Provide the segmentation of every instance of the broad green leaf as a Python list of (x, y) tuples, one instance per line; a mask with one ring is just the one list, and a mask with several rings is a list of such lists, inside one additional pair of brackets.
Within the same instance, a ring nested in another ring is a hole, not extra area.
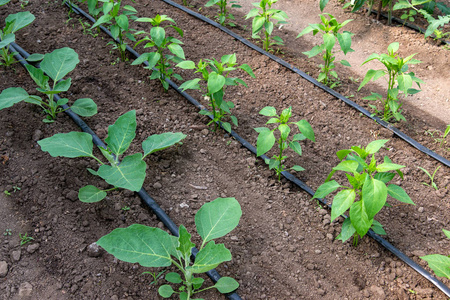
[(349, 32), (343, 32), (342, 34), (338, 34), (337, 37), (339, 44), (342, 50), (345, 55), (350, 51), (352, 50), (351, 47), (351, 35), (353, 35)]
[(444, 234), (448, 237), (446, 238), (449, 238), (450, 240), (450, 231), (443, 229)]
[(38, 141), (38, 143), (41, 147), (42, 151), (48, 152), (52, 157), (66, 157), (70, 158), (81, 157), (93, 157), (92, 150), (93, 152), (93, 146), (92, 137), (90, 134), (83, 132), (71, 132), (67, 133), (60, 133), (56, 134), (51, 137)]
[(57, 102), (57, 106), (62, 106), (68, 103), (69, 100), (66, 98), (60, 98)]
[(358, 91), (364, 86), (371, 80), (375, 80), (379, 78), (385, 74), (385, 71), (381, 70), (375, 70), (369, 69), (371, 70), (368, 70), (365, 76), (358, 89)]
[(215, 72), (212, 72), (209, 76), (207, 83), (208, 91), (208, 93), (213, 94), (218, 92), (222, 89), (225, 84), (226, 81), (224, 76), (220, 75)]
[(347, 157), (347, 155), (351, 153), (352, 151), (349, 149), (343, 149), (345, 150), (340, 150), (336, 152), (337, 157), (338, 157), (340, 161), (341, 159), (341, 161)]
[(175, 255), (177, 242), (177, 238), (158, 228), (154, 228), (138, 224), (134, 224), (126, 228), (118, 228), (98, 240), (97, 244), (118, 259), (130, 263), (138, 263), (145, 267), (169, 267), (172, 263), (171, 255)]
[(98, 171), (98, 175), (102, 178), (108, 183), (114, 186), (126, 189), (137, 192), (141, 189), (145, 178), (146, 164), (142, 159), (142, 153), (137, 153), (133, 155), (126, 156), (121, 163), (117, 166), (101, 165)]
[(400, 90), (407, 94), (408, 88), (409, 90), (412, 86), (412, 79), (410, 75), (406, 74), (402, 73), (404, 74), (400, 74), (397, 78), (398, 86)]
[(158, 47), (161, 47), (165, 39), (165, 32), (164, 28), (160, 27), (152, 27), (150, 34), (152, 39)]
[(286, 124), (280, 124), (278, 127), (279, 132), (280, 130), (281, 138), (282, 140), (286, 140), (288, 138), (290, 131), (290, 129), (288, 125)]
[(294, 165), (294, 166), (289, 169), (291, 169), (298, 172), (306, 170), (302, 167), (297, 165)]
[(384, 229), (383, 228), (382, 224), (375, 220), (373, 220), (373, 224), (372, 224), (371, 228), (376, 234), (381, 235), (386, 235), (386, 233)]
[(127, 16), (122, 14), (116, 17), (115, 20), (120, 28), (125, 31), (128, 31), (129, 24)]
[(343, 214), (350, 208), (354, 201), (356, 196), (356, 193), (354, 189), (346, 189), (337, 193), (335, 197), (333, 198), (331, 214), (331, 221), (335, 220), (338, 217)]
[(165, 278), (166, 280), (172, 283), (181, 283), (183, 281), (180, 275), (181, 274), (179, 274), (175, 272), (171, 272), (167, 274), (166, 273)]
[(292, 141), (289, 143), (289, 147), (295, 152), (299, 155), (301, 156), (302, 154), (302, 150), (301, 146), (298, 142)]
[(107, 193), (102, 190), (101, 190), (94, 186), (90, 185), (89, 185), (79, 189), (78, 197), (80, 201), (87, 203), (93, 203), (98, 202), (104, 199), (107, 195)]
[(187, 136), (180, 132), (174, 133), (170, 132), (159, 134), (155, 134), (147, 138), (142, 144), (144, 152), (144, 157), (155, 152), (165, 149), (179, 142)]
[(12, 28), (11, 33), (13, 33), (28, 25), (34, 21), (35, 17), (35, 16), (28, 11), (24, 12), (20, 12), (15, 14), (10, 15), (5, 19), (5, 23), (9, 23), (13, 21), (14, 21), (13, 27)]
[(170, 285), (165, 284), (165, 285), (160, 286), (158, 290), (159, 295), (164, 298), (170, 298), (175, 291), (173, 289)]
[(308, 58), (311, 58), (317, 55), (323, 51), (322, 46), (323, 45), (317, 45), (313, 47), (310, 51), (302, 52), (304, 54), (308, 56)]
[(4, 48), (5, 47), (11, 43), (15, 41), (15, 34), (14, 36), (13, 32), (2, 37), (2, 40), (0, 42), (0, 48)]
[(148, 63), (148, 68), (152, 68), (156, 65), (160, 58), (161, 57), (159, 53), (155, 52), (150, 52), (152, 53), (145, 53), (139, 56), (137, 59), (133, 61), (131, 65), (138, 65), (145, 62), (146, 60)]
[(333, 170), (340, 171), (349, 172), (354, 174), (358, 173), (357, 171), (359, 164), (359, 163), (353, 160), (347, 160), (340, 162), (338, 165), (333, 168)]
[(117, 156), (123, 154), (128, 148), (131, 143), (135, 137), (136, 125), (136, 110), (131, 110), (118, 118), (114, 124), (108, 127), (108, 137), (104, 140), (107, 144), (109, 149)]
[(57, 93), (66, 91), (70, 88), (71, 84), (71, 78), (67, 78), (69, 79), (59, 81), (55, 86), (53, 90), (51, 92), (52, 94), (56, 94)]
[(252, 35), (254, 35), (261, 31), (263, 27), (265, 20), (265, 18), (261, 16), (257, 16), (253, 19), (252, 24)]
[(0, 0), (0, 6), (2, 6), (10, 2), (10, 0)]
[(314, 142), (315, 142), (315, 137), (314, 132), (310, 124), (305, 120), (301, 120), (295, 123), (300, 131), (305, 137)]
[(334, 35), (329, 33), (325, 33), (323, 36), (323, 37), (325, 48), (327, 51), (331, 52), (335, 44), (336, 40)]
[(205, 247), (199, 251), (197, 255), (194, 264), (188, 269), (194, 273), (203, 273), (217, 267), (221, 263), (226, 261), (230, 261), (232, 259), (231, 252), (226, 248), (225, 248), (224, 244), (216, 244), (212, 241), (207, 243)]
[(270, 117), (275, 117), (277, 116), (276, 111), (276, 109), (275, 108), (271, 106), (267, 106), (260, 110), (259, 114)]
[(74, 112), (80, 116), (87, 117), (93, 116), (93, 115), (97, 114), (97, 106), (95, 102), (92, 99), (88, 98), (82, 98), (77, 100), (76, 100), (70, 108)]
[(325, 7), (329, 1), (330, 0), (320, 0), (319, 5), (319, 7), (321, 11), (322, 13)]
[(234, 279), (230, 277), (221, 277), (214, 286), (220, 293), (229, 293), (235, 290), (239, 287), (239, 283)]
[(428, 255), (420, 257), (422, 259), (428, 262), (429, 267), (431, 268), (438, 277), (445, 277), (449, 279), (450, 279), (450, 257), (438, 254), (431, 254), (433, 255)]
[(197, 213), (195, 217), (195, 221), (198, 234), (203, 238), (203, 244), (213, 239), (221, 237), (233, 230), (238, 224), (242, 213), (239, 202), (234, 198), (218, 198), (213, 201), (204, 204)]
[(350, 218), (346, 218), (343, 223), (342, 225), (340, 234), (335, 238), (344, 242), (346, 241), (353, 236), (356, 232), (356, 231), (351, 222)]
[(367, 146), (365, 150), (370, 156), (370, 154), (374, 154), (378, 152), (389, 140), (385, 139), (387, 140), (378, 140), (370, 142)]
[(45, 90), (49, 90), (49, 84), (48, 86), (49, 77), (45, 75), (44, 74), (43, 70), (35, 67), (29, 64), (28, 64), (25, 66), (29, 73), (31, 78), (32, 78), (39, 87)]
[(312, 199), (319, 198), (323, 198), (329, 194), (333, 192), (339, 188), (342, 187), (339, 183), (334, 180), (333, 180), (325, 183), (318, 187)]
[(260, 131), (257, 139), (257, 156), (260, 156), (266, 153), (272, 148), (275, 143), (276, 140), (273, 131), (269, 130)]
[(42, 61), (40, 65), (41, 69), (51, 78), (56, 82), (60, 80), (66, 76), (70, 72), (74, 69), (79, 62), (78, 55), (73, 49), (66, 47), (65, 48), (57, 49), (50, 53), (44, 55), (44, 59)]
[(185, 261), (190, 261), (190, 257), (192, 248), (195, 247), (195, 244), (191, 242), (191, 235), (182, 224), (179, 228), (178, 247), (175, 249), (181, 252), (180, 253)]
[(1, 92), (0, 97), (0, 110), (10, 107), (17, 103), (21, 102), (29, 97), (29, 94), (22, 88), (15, 87), (11, 87), (6, 89)]
[(389, 53), (390, 52), (394, 52), (394, 53), (398, 51), (399, 47), (399, 43), (398, 42), (394, 42), (390, 44), (387, 49)]
[(362, 190), (362, 201), (364, 204), (365, 211), (369, 219), (373, 219), (376, 214), (382, 209), (386, 202), (387, 196), (388, 191), (386, 186), (383, 182), (373, 178), (369, 177), (364, 183)]
[(173, 43), (169, 45), (168, 48), (173, 54), (182, 59), (185, 59), (185, 55), (183, 50), (181, 46), (177, 44)]
[(396, 199), (401, 202), (410, 204), (415, 205), (415, 204), (411, 199), (408, 194), (404, 191), (404, 189), (399, 186), (392, 184), (391, 184), (387, 187), (387, 191), (390, 196)]
[(239, 68), (247, 72), (252, 78), (256, 78), (256, 77), (251, 68), (248, 64), (241, 64), (243, 65), (239, 66)]
[(341, 60), (340, 63), (345, 66), (350, 67), (351, 67), (350, 63), (349, 62), (345, 60)]
[(372, 225), (373, 219), (369, 219), (365, 209), (364, 206), (363, 201), (355, 201), (350, 208), (349, 212), (350, 220), (352, 225), (355, 229), (358, 234), (362, 237), (366, 234), (371, 227)]
[(405, 167), (405, 166), (392, 163), (384, 163), (377, 165), (376, 170), (379, 172), (385, 172), (394, 170), (398, 170)]
[(195, 63), (192, 61), (183, 61), (179, 63), (175, 66), (183, 69), (195, 69)]

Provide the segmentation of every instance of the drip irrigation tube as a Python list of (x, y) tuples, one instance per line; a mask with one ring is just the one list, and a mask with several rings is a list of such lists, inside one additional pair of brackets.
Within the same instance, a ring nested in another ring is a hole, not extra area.
[[(140, 198), (153, 212), (158, 218), (169, 230), (175, 237), (179, 235), (177, 226), (155, 201), (145, 190), (143, 187), (137, 193)], [(69, 106), (66, 104), (61, 107), (66, 110), (64, 111), (84, 132), (88, 133), (92, 136), (94, 144), (99, 147), (106, 149), (106, 145), (79, 116), (70, 110)], [(16, 60), (20, 62), (23, 67), (27, 64), (26, 59), (30, 55), (25, 50), (15, 43), (11, 43), (10, 49), (12, 53), (16, 52)], [(214, 268), (206, 273), (215, 284), (221, 277)], [(229, 300), (241, 300), (241, 297), (235, 292), (231, 293), (225, 294)], [(192, 250), (192, 256), (195, 258), (198, 252), (198, 249), (194, 247)], [(55, 101), (57, 101), (61, 98), (55, 93)]]
[(395, 127), (375, 116), (364, 108), (337, 92), (323, 84), (304, 72), (288, 63), (282, 59), (266, 51), (228, 29), (196, 12), (189, 9), (170, 0), (162, 0), (162, 1), (183, 11), (217, 28), (223, 31), (244, 44), (256, 51), (267, 56), (290, 70), (296, 73), (316, 86), (344, 102), (378, 123), (385, 128), (391, 131), (400, 138), (408, 143), (420, 151), (430, 156), (450, 168), (450, 161), (434, 152), (413, 139)]
[[(374, 233), (372, 230), (369, 230), (368, 235), (400, 259), (442, 291), (445, 294), (450, 298), (450, 288), (448, 287), (436, 278), (430, 273), (390, 243)], [(310, 195), (314, 195), (315, 191), (299, 179), (287, 171), (281, 172), (284, 177), (292, 182)], [(170, 86), (187, 99), (191, 103), (201, 110), (206, 108), (191, 96), (185, 92), (182, 92), (174, 82), (166, 79)], [(233, 131), (231, 131), (230, 135), (250, 151), (256, 155), (256, 148), (250, 143)], [(76, 9), (81, 15), (91, 17), (85, 12), (79, 8), (72, 7), (72, 9)], [(137, 58), (139, 54), (128, 46), (127, 45), (127, 50)], [(330, 208), (330, 206), (325, 199), (319, 199), (320, 202)], [(270, 158), (265, 155), (258, 156), (264, 160)], [(111, 36), (110, 32), (106, 29), (104, 29), (105, 33)], [(273, 55), (276, 60), (282, 60), (274, 56)], [(171, 0), (162, 0), (166, 2)], [(344, 97), (346, 99), (351, 102), (351, 101)], [(261, 49), (261, 51), (266, 52)], [(282, 61), (286, 64), (288, 63)]]

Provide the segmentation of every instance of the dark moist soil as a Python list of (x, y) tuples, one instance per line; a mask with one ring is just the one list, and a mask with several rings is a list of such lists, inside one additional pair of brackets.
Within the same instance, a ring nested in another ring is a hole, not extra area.
[[(239, 227), (221, 240), (232, 251), (233, 260), (218, 267), (219, 274), (236, 278), (240, 282), (239, 295), (244, 299), (447, 299), (443, 293), (367, 236), (356, 246), (336, 240), (342, 220), (330, 224), (330, 213), (315, 202), (309, 195), (284, 180), (280, 183), (266, 165), (222, 131), (212, 132), (206, 126), (208, 120), (172, 89), (165, 93), (158, 81), (149, 81), (147, 71), (140, 67), (116, 61), (117, 53), (106, 45), (109, 40), (103, 33), (95, 38), (82, 30), (79, 18), (57, 2), (31, 1), (26, 8), (36, 16), (36, 21), (16, 34), (17, 42), (31, 53), (47, 53), (62, 47), (72, 47), (79, 55), (80, 63), (70, 75), (72, 82), (71, 92), (61, 95), (72, 100), (89, 97), (98, 104), (99, 114), (85, 121), (104, 140), (108, 126), (124, 113), (132, 109), (137, 111), (137, 137), (128, 153), (141, 151), (140, 143), (150, 134), (180, 131), (188, 135), (181, 145), (152, 155), (146, 160), (149, 166), (144, 187), (177, 224), (184, 224), (190, 232), (195, 232), (194, 215), (202, 204), (218, 197), (234, 197), (241, 203), (243, 214)], [(113, 191), (101, 203), (85, 204), (77, 200), (78, 189), (88, 184), (106, 188), (105, 184), (85, 169), (98, 167), (95, 161), (87, 159), (54, 158), (40, 150), (37, 141), (57, 133), (79, 130), (63, 113), (54, 124), (42, 124), (43, 115), (36, 107), (22, 103), (1, 111), (0, 182), (0, 224), (1, 236), (0, 261), (7, 263), (8, 273), (0, 279), (0, 299), (159, 299), (157, 289), (165, 280), (152, 284), (151, 275), (140, 275), (146, 271), (160, 271), (118, 261), (92, 244), (113, 229), (137, 223), (163, 228), (163, 224), (143, 206), (135, 194), (128, 191)], [(386, 239), (421, 265), (427, 266), (418, 256), (435, 253), (450, 254), (450, 244), (441, 231), (450, 228), (449, 169), (395, 137), (391, 133), (301, 78), (218, 30), (160, 1), (133, 4), (141, 16), (152, 17), (158, 13), (171, 16), (184, 31), (184, 48), (187, 58), (194, 61), (236, 52), (239, 64), (247, 63), (254, 69), (256, 80), (236, 71), (249, 87), (228, 87), (225, 98), (237, 104), (233, 112), (239, 120), (238, 133), (252, 143), (256, 143), (257, 134), (252, 128), (263, 126), (268, 119), (257, 114), (262, 108), (270, 104), (280, 110), (292, 105), (293, 121), (305, 119), (311, 123), (316, 135), (316, 142), (303, 142), (303, 157), (288, 152), (287, 166), (298, 164), (308, 170), (295, 174), (315, 190), (338, 162), (335, 152), (356, 145), (365, 145), (374, 139), (391, 139), (377, 158), (387, 155), (396, 163), (404, 165), (405, 180), (395, 179), (409, 194), (416, 205), (400, 205), (390, 198), (391, 208), (384, 208), (377, 217), (387, 232)], [(407, 108), (407, 122), (397, 125), (415, 138), (448, 158), (448, 151), (439, 147), (424, 131), (438, 128), (432, 115)], [(12, 69), (0, 69), (0, 88), (23, 87), (30, 93), (36, 93), (34, 84), (24, 69), (17, 65)], [(283, 51), (286, 58), (296, 62), (299, 68), (315, 75), (315, 65), (296, 53), (310, 49), (314, 45), (291, 46), (289, 42)], [(0, 9), (0, 24), (4, 24), (5, 16), (20, 10), (17, 0)], [(418, 165), (432, 172), (440, 166), (435, 178), (439, 191), (421, 183), (431, 183)], [(20, 247), (19, 233), (35, 238), (32, 242)], [(357, 87), (344, 81), (340, 89), (353, 94)], [(214, 291), (200, 295), (206, 299), (225, 299)], [(186, 80), (194, 77), (190, 71), (179, 71)], [(294, 39), (297, 33), (287, 31), (285, 40)], [(200, 94), (192, 92), (195, 98), (207, 106)]]

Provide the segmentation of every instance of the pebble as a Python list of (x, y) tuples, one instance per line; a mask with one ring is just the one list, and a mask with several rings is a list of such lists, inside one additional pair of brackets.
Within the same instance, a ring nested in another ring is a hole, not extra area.
[(371, 286), (370, 289), (374, 295), (374, 298), (379, 299), (386, 299), (384, 291), (381, 287), (377, 286)]
[(156, 189), (158, 189), (162, 188), (162, 184), (158, 182), (154, 183), (153, 187)]
[(207, 129), (203, 129), (201, 132), (202, 134), (206, 136), (207, 134), (208, 136), (209, 130)]
[(423, 213), (424, 209), (423, 207), (419, 207), (418, 210), (419, 213)]
[(95, 242), (91, 244), (86, 248), (88, 256), (93, 257), (97, 257), (101, 256), (102, 252), (102, 250)]
[(21, 256), (21, 250), (19, 249), (20, 250), (12, 251), (11, 256), (11, 260), (14, 262), (18, 262), (20, 260)]
[(6, 276), (8, 272), (8, 265), (6, 261), (0, 261), (0, 278)]
[(29, 297), (31, 295), (32, 291), (33, 288), (31, 284), (27, 282), (23, 282), (25, 283), (21, 283), (19, 287), (19, 297), (23, 298), (24, 297)]
[(413, 255), (419, 257), (424, 256), (427, 254), (422, 250), (416, 250), (411, 252), (412, 254)]
[(78, 192), (73, 190), (72, 190), (66, 194), (66, 198), (72, 201), (73, 202), (77, 200), (78, 200)]
[(31, 254), (35, 252), (39, 247), (39, 243), (35, 243), (37, 244), (32, 244), (27, 247), (27, 252)]
[(34, 133), (32, 137), (33, 141), (37, 141), (36, 142), (40, 140), (41, 139), (43, 134), (41, 130), (37, 129)]

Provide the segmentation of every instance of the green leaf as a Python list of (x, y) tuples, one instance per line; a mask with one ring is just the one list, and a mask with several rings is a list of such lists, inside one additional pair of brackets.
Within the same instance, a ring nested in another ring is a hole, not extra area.
[(174, 292), (175, 294), (175, 292), (171, 286), (166, 284), (159, 287), (158, 292), (161, 297), (165, 298), (169, 298), (171, 297)]
[(306, 170), (302, 167), (297, 165), (294, 165), (294, 166), (289, 169), (291, 169), (298, 172)]
[(385, 172), (394, 170), (398, 170), (405, 167), (405, 166), (392, 163), (382, 163), (377, 166), (376, 169), (379, 172)]
[(332, 204), (331, 217), (331, 221), (335, 220), (338, 217), (343, 214), (350, 208), (354, 201), (356, 196), (356, 193), (354, 189), (346, 189), (337, 193), (333, 200)]
[(148, 68), (150, 69), (154, 67), (158, 62), (161, 56), (160, 54), (156, 52), (151, 52), (153, 53), (145, 53), (139, 56), (137, 59), (133, 61), (132, 65), (138, 65), (146, 61), (148, 62)]
[(352, 50), (351, 47), (351, 38), (352, 34), (351, 33), (346, 31), (341, 34), (337, 34), (337, 38), (340, 46), (342, 50), (345, 55), (350, 51)]
[(195, 69), (195, 63), (192, 61), (183, 61), (179, 63), (175, 66), (183, 69)]
[(56, 82), (64, 78), (67, 74), (73, 70), (79, 62), (78, 55), (73, 49), (66, 47), (65, 48), (57, 49), (50, 53), (45, 55), (40, 65), (41, 69), (51, 78)]
[(292, 141), (289, 143), (289, 147), (295, 152), (299, 155), (301, 156), (302, 154), (302, 150), (301, 146), (298, 142)]
[(358, 234), (362, 237), (366, 234), (371, 227), (372, 225), (373, 219), (369, 219), (365, 209), (364, 206), (363, 201), (356, 201), (358, 202), (354, 202), (350, 208), (349, 212), (350, 220), (352, 225), (355, 229)]
[(404, 191), (404, 189), (399, 186), (392, 184), (391, 184), (387, 187), (387, 191), (390, 196), (396, 199), (401, 202), (410, 204), (415, 205), (415, 204), (411, 199), (408, 194)]
[(369, 69), (371, 70), (368, 70), (365, 76), (358, 89), (358, 91), (364, 86), (371, 80), (375, 80), (379, 78), (385, 74), (385, 71), (381, 70), (375, 70)]
[(172, 283), (176, 283), (174, 284), (181, 283), (183, 281), (181, 277), (178, 273), (174, 272), (171, 272), (167, 274), (166, 273), (165, 278), (166, 280)]
[(93, 116), (93, 115), (97, 114), (97, 106), (95, 102), (92, 99), (88, 98), (83, 98), (76, 100), (71, 107), (70, 107), (72, 111), (80, 116), (87, 117)]
[(173, 43), (169, 45), (168, 48), (173, 54), (182, 59), (185, 59), (185, 55), (183, 50), (181, 46), (177, 44)]
[(61, 106), (67, 104), (69, 100), (66, 98), (61, 98), (57, 101), (56, 105), (59, 106)]
[(155, 152), (160, 151), (169, 147), (177, 143), (178, 143), (186, 137), (186, 135), (180, 132), (174, 133), (170, 132), (159, 134), (155, 134), (147, 138), (142, 144), (143, 149), (144, 153), (144, 157)]
[(395, 173), (391, 173), (385, 172), (387, 173), (377, 173), (373, 176), (375, 180), (376, 179), (379, 180), (386, 184), (387, 183), (390, 181), (395, 177)]
[(386, 233), (384, 229), (383, 228), (382, 224), (375, 220), (373, 220), (373, 223), (371, 228), (376, 234), (381, 235), (386, 235)]
[(203, 238), (203, 244), (213, 239), (221, 237), (233, 230), (238, 225), (242, 212), (239, 203), (235, 198), (218, 198), (213, 201), (204, 204), (197, 213), (195, 217), (195, 221), (198, 234)]
[(102, 165), (98, 170), (98, 175), (102, 178), (108, 183), (114, 186), (126, 189), (137, 192), (141, 189), (145, 178), (146, 164), (142, 159), (142, 153), (137, 153), (133, 155), (126, 156), (121, 163), (117, 166)]
[(184, 91), (188, 89), (200, 89), (199, 85), (197, 84), (202, 80), (199, 78), (194, 78), (196, 79), (189, 80), (180, 85), (179, 88), (182, 91)]
[(10, 32), (13, 33), (23, 28), (31, 23), (35, 20), (35, 16), (28, 11), (24, 12), (20, 12), (15, 14), (12, 14), (7, 17), (6, 16), (5, 23), (7, 24), (13, 22), (14, 22), (12, 29)]
[(362, 190), (362, 201), (364, 204), (365, 211), (369, 219), (373, 219), (376, 214), (382, 209), (386, 202), (387, 196), (388, 191), (386, 186), (383, 182), (373, 178), (369, 177), (364, 183)]
[(171, 256), (176, 254), (177, 238), (158, 228), (154, 228), (138, 224), (134, 224), (126, 228), (118, 228), (98, 240), (97, 244), (118, 259), (130, 263), (138, 263), (145, 267), (169, 267), (172, 263)]
[(321, 11), (322, 13), (325, 7), (329, 1), (330, 0), (320, 0), (319, 5), (319, 7)]
[(239, 66), (239, 68), (247, 72), (252, 78), (256, 78), (256, 77), (251, 68), (248, 64), (241, 64), (243, 65)]
[(86, 203), (93, 203), (98, 202), (104, 199), (107, 195), (107, 193), (102, 190), (101, 190), (94, 186), (90, 185), (80, 188), (78, 195), (79, 200)]
[(161, 47), (165, 39), (165, 32), (164, 28), (160, 27), (152, 27), (150, 33), (152, 39), (158, 47)]
[(44, 75), (44, 72), (40, 69), (33, 66), (29, 64), (28, 64), (25, 66), (29, 73), (31, 77), (39, 87), (45, 90), (49, 90), (49, 84), (48, 86), (49, 77)]
[(190, 261), (190, 257), (192, 248), (195, 247), (195, 244), (191, 242), (191, 236), (184, 226), (180, 225), (179, 229), (178, 246), (176, 249), (180, 252), (183, 257), (184, 261)]
[(194, 264), (188, 269), (194, 273), (203, 273), (217, 267), (221, 263), (226, 261), (230, 261), (232, 259), (231, 252), (226, 248), (225, 248), (224, 244), (216, 244), (212, 241), (207, 243), (205, 247), (200, 250), (197, 255)]
[(31, 54), (26, 60), (29, 62), (36, 62), (41, 61), (44, 57), (44, 55), (43, 54), (33, 53), (35, 54)]
[(387, 139), (383, 139), (385, 140), (378, 140), (370, 142), (365, 149), (368, 155), (374, 154), (378, 152), (389, 140)]
[(51, 137), (38, 141), (38, 143), (41, 147), (42, 151), (48, 152), (52, 157), (66, 157), (70, 158), (81, 157), (93, 157), (92, 151), (93, 147), (92, 137), (90, 134), (83, 132), (70, 132), (68, 133), (60, 133), (56, 134)]
[(226, 81), (224, 76), (220, 75), (215, 72), (212, 72), (209, 76), (207, 83), (208, 91), (208, 93), (213, 94), (218, 92), (222, 89), (225, 84)]
[(17, 103), (21, 102), (29, 97), (29, 94), (22, 88), (15, 87), (11, 87), (6, 89), (1, 92), (0, 97), (0, 110), (10, 107)]
[(333, 192), (342, 186), (334, 180), (326, 182), (320, 186), (319, 187), (316, 191), (312, 199), (319, 198), (323, 198), (329, 194)]
[(116, 17), (115, 16), (115, 21), (116, 21), (118, 26), (124, 31), (128, 31), (129, 24), (127, 16), (122, 14)]
[(108, 127), (108, 136), (105, 140), (112, 152), (117, 156), (123, 154), (128, 148), (135, 137), (136, 125), (136, 110), (131, 110), (118, 118), (114, 124)]
[(272, 148), (275, 143), (275, 137), (273, 131), (269, 130), (260, 131), (257, 139), (257, 156), (261, 156), (267, 152)]
[(301, 120), (295, 123), (300, 131), (305, 137), (314, 142), (315, 142), (315, 137), (314, 132), (310, 124), (305, 120)]
[(323, 51), (322, 45), (317, 45), (313, 47), (310, 51), (302, 52), (304, 54), (308, 56), (308, 58), (311, 58), (319, 54)]
[(333, 170), (340, 171), (349, 172), (354, 174), (358, 173), (357, 171), (359, 164), (358, 162), (351, 160), (347, 160), (340, 162), (338, 165), (333, 168)]
[(1, 41), (0, 42), (0, 48), (4, 48), (10, 44), (11, 43), (15, 41), (15, 35), (12, 33), (8, 34), (3, 36)]
[(239, 287), (239, 283), (234, 279), (230, 277), (221, 277), (213, 287), (217, 289), (220, 293), (229, 293), (235, 290)]
[(59, 81), (55, 86), (53, 90), (52, 89), (51, 94), (55, 94), (61, 92), (67, 91), (70, 88), (71, 84), (71, 78), (67, 78), (69, 79)]
[(350, 63), (349, 62), (345, 60), (341, 60), (340, 63), (345, 66), (350, 67), (351, 67)]
[(323, 37), (325, 48), (327, 51), (331, 52), (335, 44), (336, 40), (334, 35), (329, 33), (325, 33), (323, 36)]
[(344, 242), (346, 241), (353, 236), (356, 232), (356, 231), (351, 222), (350, 218), (346, 218), (343, 223), (342, 225), (340, 234), (335, 238)]
[(428, 262), (429, 267), (431, 268), (438, 277), (445, 277), (449, 279), (450, 279), (450, 257), (445, 256), (438, 254), (431, 254), (433, 255), (428, 255), (420, 257), (422, 259)]
[(276, 109), (275, 108), (271, 106), (267, 106), (260, 110), (259, 114), (270, 117), (274, 117), (277, 116), (276, 111)]
[(289, 126), (286, 124), (281, 124), (278, 126), (278, 130), (280, 131), (282, 141), (283, 140), (287, 140), (288, 136), (289, 136), (290, 130)]

